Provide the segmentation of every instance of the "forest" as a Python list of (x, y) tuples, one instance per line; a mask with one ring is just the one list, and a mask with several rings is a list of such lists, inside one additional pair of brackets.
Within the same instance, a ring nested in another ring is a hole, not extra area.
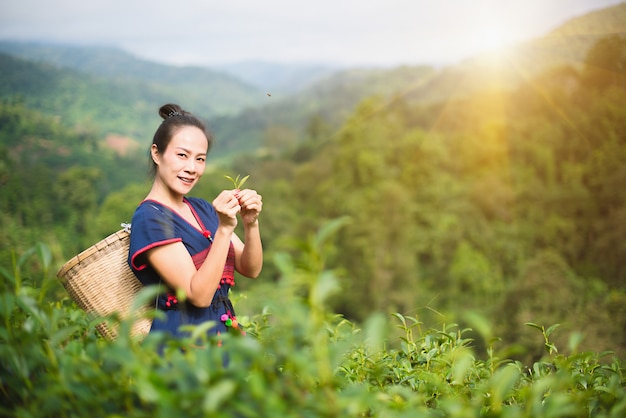
[[(341, 416), (353, 406), (356, 416), (376, 416), (374, 402), (357, 401), (355, 382), (368, 381), (373, 388), (394, 387), (397, 395), (387, 393), (387, 417), (411, 405), (389, 406), (406, 398), (403, 384), (380, 370), (404, 367), (389, 345), (389, 352), (366, 346), (378, 353), (376, 370), (362, 368), (368, 356), (357, 348), (349, 353), (353, 368), (342, 362), (342, 384), (322, 370), (308, 371), (296, 353), (301, 342), (315, 359), (326, 358), (316, 341), (341, 347), (340, 326), (374, 330), (377, 318), (400, 321), (400, 336), (390, 330), (389, 341), (401, 340), (405, 356), (414, 344), (409, 318), (420, 327), (442, 329), (438, 334), (422, 334), (421, 344), (431, 344), (434, 335), (451, 337), (451, 346), (437, 339), (442, 356), (461, 356), (470, 345), (481, 365), (488, 364), (494, 346), (514, 364), (553, 368), (541, 359), (562, 347), (572, 347), (572, 353), (608, 353), (623, 361), (626, 345), (626, 165), (626, 38), (615, 35), (601, 38), (588, 50), (581, 65), (559, 65), (535, 75), (511, 89), (493, 88), (442, 101), (415, 101), (406, 91), (363, 97), (345, 119), (337, 122), (320, 113), (312, 114), (299, 131), (282, 124), (264, 126), (261, 147), (217, 158), (192, 194), (210, 199), (229, 185), (223, 175), (250, 175), (247, 185), (263, 194), (264, 208), (261, 219), (266, 262), (261, 278), (251, 283), (239, 279), (235, 294), (237, 309), (250, 320), (251, 332), (275, 350), (281, 350), (275, 339), (286, 338), (267, 323), (267, 308), (292, 299), (293, 323), (282, 317), (274, 323), (302, 333), (304, 341), (288, 341), (294, 357), (284, 362), (285, 378), (297, 379), (298, 374), (315, 381), (301, 384), (302, 391), (340, 389), (344, 396), (326, 410), (296, 416)], [(69, 123), (45, 110), (52, 99), (43, 95), (39, 106), (29, 96), (3, 95), (0, 104), (0, 257), (5, 291), (13, 288), (14, 296), (4, 296), (2, 341), (11, 341), (11, 317), (25, 327), (38, 321), (10, 312), (13, 306), (36, 312), (19, 304), (19, 278), (52, 275), (65, 261), (130, 221), (130, 216), (149, 188), (147, 138), (125, 153), (107, 146), (96, 123)], [(68, 313), (55, 327), (72, 318), (79, 324), (85, 348), (98, 338), (91, 323), (79, 315), (58, 283), (40, 297)], [(595, 406), (611, 417), (625, 411), (623, 367), (609, 361), (593, 363), (598, 370), (608, 367), (622, 377)], [(464, 411), (491, 411), (492, 416), (582, 416), (579, 409), (567, 415), (534, 414), (522, 407), (501, 415), (501, 404), (474, 404), (481, 395), (462, 394)], [(445, 402), (438, 403), (432, 398), (411, 400), (424, 407), (424, 416), (453, 416), (445, 382), (431, 382)], [(507, 407), (532, 398), (523, 388), (522, 372), (515, 372), (516, 401), (500, 392)], [(332, 284), (309, 285), (303, 272), (332, 274)], [(74, 328), (58, 337), (69, 350), (79, 351)], [(254, 349), (233, 338), (235, 355), (258, 357)], [(259, 396), (269, 396), (270, 373), (259, 372)], [(146, 388), (131, 396), (124, 403), (151, 402)], [(103, 357), (102, 362), (130, 374), (139, 371)], [(28, 395), (12, 393), (3, 377), (2, 394), (29, 401)], [(290, 395), (312, 409), (315, 401), (293, 391)], [(232, 376), (227, 373), (220, 390), (232, 395)], [(317, 326), (335, 329), (327, 334), (306, 334)], [(309, 300), (310, 317), (302, 318), (301, 300)], [(2, 364), (18, 380), (19, 367)], [(506, 377), (492, 371), (488, 385)], [(33, 248), (47, 260), (32, 261)], [(323, 291), (323, 303), (316, 304), (314, 294)], [(23, 280), (36, 290), (43, 282)], [(484, 370), (475, 365), (475, 380)], [(101, 345), (90, 348), (105, 356)], [(152, 104), (154, 117), (161, 102)], [(454, 367), (448, 373), (467, 373)], [(241, 416), (255, 416), (243, 408)]]

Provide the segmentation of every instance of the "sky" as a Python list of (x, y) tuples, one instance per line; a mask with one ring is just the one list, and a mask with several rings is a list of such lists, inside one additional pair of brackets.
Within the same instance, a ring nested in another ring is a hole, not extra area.
[(348, 66), (392, 66), (406, 64), (446, 65), (461, 61), (476, 54), (542, 36), (568, 20), (594, 10), (621, 3), (625, 0), (313, 0), (304, 2), (292, 0), (0, 0), (0, 39), (115, 46), (146, 59), (177, 65), (219, 65), (244, 61), (276, 62), (286, 64), (328, 64)]

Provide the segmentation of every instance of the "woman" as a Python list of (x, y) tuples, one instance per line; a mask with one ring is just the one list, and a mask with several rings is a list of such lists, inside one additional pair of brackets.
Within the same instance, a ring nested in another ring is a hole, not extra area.
[[(151, 331), (163, 331), (178, 337), (185, 335), (180, 329), (180, 325), (195, 325), (207, 321), (214, 321), (218, 324), (211, 332), (218, 333), (226, 331), (228, 327), (238, 327), (234, 310), (228, 298), (229, 288), (233, 286), (235, 271), (246, 277), (255, 278), (261, 272), (263, 255), (258, 218), (262, 208), (262, 197), (253, 190), (224, 190), (210, 203), (203, 199), (186, 196), (200, 179), (205, 169), (206, 159), (212, 139), (205, 126), (199, 119), (174, 104), (166, 104), (158, 112), (164, 120), (156, 130), (150, 150), (154, 179), (150, 192), (136, 210), (132, 220), (128, 263), (143, 285), (163, 284), (167, 290), (157, 298), (156, 307), (165, 312), (165, 318), (153, 320)], [(243, 225), (244, 237), (243, 241), (234, 233), (239, 217)], [(177, 295), (184, 294), (184, 300), (178, 300)]]

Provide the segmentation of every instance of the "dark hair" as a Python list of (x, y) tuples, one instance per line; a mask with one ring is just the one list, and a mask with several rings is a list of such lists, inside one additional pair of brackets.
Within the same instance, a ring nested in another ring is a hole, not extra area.
[[(207, 139), (207, 153), (210, 149), (213, 141), (212, 135), (208, 130), (205, 124), (198, 118), (192, 114), (184, 110), (178, 104), (165, 104), (159, 108), (159, 114), (164, 120), (157, 129), (153, 138), (152, 144), (157, 146), (157, 150), (161, 153), (165, 152), (172, 138), (180, 128), (187, 126), (193, 126), (198, 128), (203, 131)], [(156, 165), (151, 157), (151, 152), (149, 151), (151, 166), (151, 173), (156, 175)]]

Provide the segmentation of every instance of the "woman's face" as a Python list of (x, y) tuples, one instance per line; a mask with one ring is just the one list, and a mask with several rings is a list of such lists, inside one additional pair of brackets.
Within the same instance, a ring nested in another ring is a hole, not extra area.
[(172, 194), (185, 196), (184, 195), (188, 194), (204, 173), (208, 148), (208, 141), (203, 131), (193, 126), (186, 126), (181, 128), (176, 132), (165, 150), (161, 154), (154, 143), (151, 149), (152, 157), (157, 165), (156, 178), (155, 180), (160, 182), (169, 189)]

